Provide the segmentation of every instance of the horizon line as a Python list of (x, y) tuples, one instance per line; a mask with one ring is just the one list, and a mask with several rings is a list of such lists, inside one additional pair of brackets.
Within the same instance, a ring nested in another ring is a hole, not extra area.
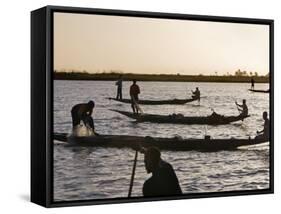
[[(215, 71), (213, 74), (204, 74), (200, 73), (196, 74), (186, 74), (178, 72), (179, 73), (142, 73), (124, 72), (119, 70), (115, 70), (113, 69), (108, 71), (104, 70), (103, 71), (93, 72), (85, 70), (67, 69), (60, 69), (62, 70), (53, 69), (54, 73), (70, 73), (91, 74), (95, 75), (98, 74), (109, 74), (128, 75), (162, 75), (187, 76), (238, 76), (240, 75), (235, 75), (235, 72), (240, 71), (242, 75), (252, 77), (250, 76), (256, 77), (254, 76), (264, 77), (268, 77), (270, 73), (270, 72), (266, 74), (260, 74), (257, 72), (255, 72), (238, 69), (232, 73), (228, 72), (222, 74), (218, 72)], [(247, 73), (242, 73), (245, 72)]]

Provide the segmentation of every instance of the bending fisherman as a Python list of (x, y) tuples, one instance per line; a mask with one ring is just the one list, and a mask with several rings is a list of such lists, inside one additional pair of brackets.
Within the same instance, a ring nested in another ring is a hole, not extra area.
[(94, 101), (90, 101), (87, 103), (75, 104), (77, 105), (73, 106), (71, 110), (72, 122), (73, 129), (78, 125), (79, 125), (82, 120), (84, 124), (84, 125), (91, 129), (94, 133), (94, 121), (92, 117), (92, 113), (95, 106), (95, 105)]

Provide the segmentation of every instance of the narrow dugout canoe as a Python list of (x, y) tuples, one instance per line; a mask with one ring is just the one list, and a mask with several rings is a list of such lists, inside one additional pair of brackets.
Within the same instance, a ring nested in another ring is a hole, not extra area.
[(270, 93), (270, 92), (269, 88), (268, 90), (261, 90), (247, 89), (252, 92), (265, 93)]
[[(139, 99), (138, 104), (145, 105), (180, 105), (184, 104), (198, 100), (198, 98), (191, 98), (189, 99), (181, 99), (163, 100), (140, 100)], [(122, 99), (122, 100), (114, 98), (108, 98), (106, 99), (117, 101), (119, 102), (131, 104), (131, 99)]]
[(118, 110), (115, 110), (111, 109), (111, 110), (126, 116), (130, 118), (134, 119), (138, 122), (144, 122), (159, 123), (180, 124), (188, 124), (186, 125), (195, 124), (220, 125), (227, 124), (241, 120), (243, 120), (248, 117), (249, 117), (249, 115), (245, 116), (244, 115), (232, 116), (212, 115), (204, 117), (187, 117), (176, 115), (167, 115), (147, 114), (135, 114), (130, 112)]
[(200, 139), (191, 139), (169, 138), (157, 138), (137, 136), (113, 135), (101, 135), (97, 136), (81, 137), (69, 136), (65, 133), (54, 133), (53, 139), (58, 141), (67, 142), (66, 146), (81, 147), (103, 147), (124, 148), (128, 148), (137, 149), (141, 146), (144, 147), (155, 146), (161, 150), (180, 151), (188, 151), (193, 150), (200, 151), (204, 151), (208, 152), (222, 150), (234, 150), (242, 146), (247, 146), (260, 144), (268, 141), (269, 140), (264, 138), (252, 139), (248, 138), (240, 139), (233, 138), (223, 139), (212, 139), (208, 138)]

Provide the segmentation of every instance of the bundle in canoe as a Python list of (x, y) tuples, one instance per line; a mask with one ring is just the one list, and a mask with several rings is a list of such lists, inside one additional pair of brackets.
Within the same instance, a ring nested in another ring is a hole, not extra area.
[(141, 146), (144, 147), (155, 146), (161, 150), (180, 151), (188, 151), (192, 150), (201, 151), (207, 151), (230, 150), (234, 150), (242, 146), (256, 145), (261, 143), (268, 142), (268, 139), (249, 139), (251, 138), (243, 139), (237, 139), (233, 138), (225, 139), (211, 139), (207, 137), (203, 139), (191, 139), (169, 138), (157, 138), (136, 136), (114, 135), (102, 135), (96, 136), (78, 137), (72, 136), (68, 137), (66, 133), (55, 133), (53, 136), (55, 140), (67, 142), (66, 146), (99, 147), (128, 148), (136, 149)]
[(147, 114), (135, 114), (130, 112), (117, 110), (110, 110), (117, 112), (130, 118), (134, 119), (138, 122), (145, 122), (160, 123), (181, 124), (188, 124), (186, 125), (194, 124), (198, 124), (217, 125), (228, 124), (237, 121), (242, 120), (248, 117), (249, 117), (249, 115), (245, 116), (244, 115), (232, 116), (224, 116), (216, 114), (213, 114), (209, 116), (203, 117), (187, 117), (180, 115), (167, 115)]
[[(199, 99), (197, 98), (192, 98), (188, 99), (180, 99), (164, 100), (140, 100), (139, 99), (138, 104), (147, 105), (174, 105), (185, 104)], [(109, 98), (107, 99), (113, 100), (124, 103), (128, 103), (131, 104), (131, 99), (122, 99), (122, 100), (114, 98)]]
[(261, 93), (270, 93), (270, 92), (269, 88), (268, 90), (260, 90), (248, 89), (249, 91)]

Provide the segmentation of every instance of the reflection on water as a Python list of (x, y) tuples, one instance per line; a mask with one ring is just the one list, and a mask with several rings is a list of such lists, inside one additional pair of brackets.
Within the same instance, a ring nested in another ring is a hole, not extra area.
[[(141, 123), (135, 123), (130, 119), (108, 109), (131, 110), (129, 104), (122, 104), (105, 98), (115, 96), (116, 90), (114, 82), (104, 81), (54, 81), (54, 126), (55, 132), (71, 132), (71, 121), (70, 110), (73, 105), (93, 99), (97, 103), (94, 113), (96, 132), (104, 134), (123, 134), (159, 137), (171, 137), (178, 135), (184, 138), (202, 138), (206, 133), (215, 138), (226, 138), (233, 137), (242, 138), (255, 135), (257, 129), (262, 130), (263, 121), (261, 116), (263, 111), (269, 111), (269, 94), (247, 92), (249, 84), (233, 83), (193, 83), (139, 82), (142, 99), (162, 99), (185, 98), (191, 96), (191, 92), (197, 85), (200, 89), (202, 95), (207, 97), (201, 99), (200, 106), (195, 102), (184, 105), (142, 106), (143, 112), (162, 114), (182, 113), (187, 116), (205, 116), (211, 114), (212, 107), (217, 113), (228, 115), (237, 115), (238, 112), (234, 102), (246, 99), (251, 117), (233, 124), (220, 126), (183, 125)], [(127, 197), (134, 156), (134, 151), (129, 149), (99, 148), (75, 148), (65, 147), (55, 140), (54, 153), (54, 197), (55, 201), (66, 200), (80, 200), (123, 197)], [(184, 193), (207, 192), (238, 190), (264, 189), (269, 187), (269, 154), (268, 145), (262, 145), (251, 148), (245, 148), (235, 151), (225, 151), (206, 153), (192, 151), (186, 152), (162, 152), (163, 159), (172, 164), (177, 174)], [(150, 175), (146, 174), (143, 162), (143, 155), (139, 156), (132, 196), (142, 196), (142, 184)], [(128, 92), (130, 82), (124, 82), (123, 97), (129, 97)], [(255, 84), (258, 89), (267, 89), (269, 84)]]

